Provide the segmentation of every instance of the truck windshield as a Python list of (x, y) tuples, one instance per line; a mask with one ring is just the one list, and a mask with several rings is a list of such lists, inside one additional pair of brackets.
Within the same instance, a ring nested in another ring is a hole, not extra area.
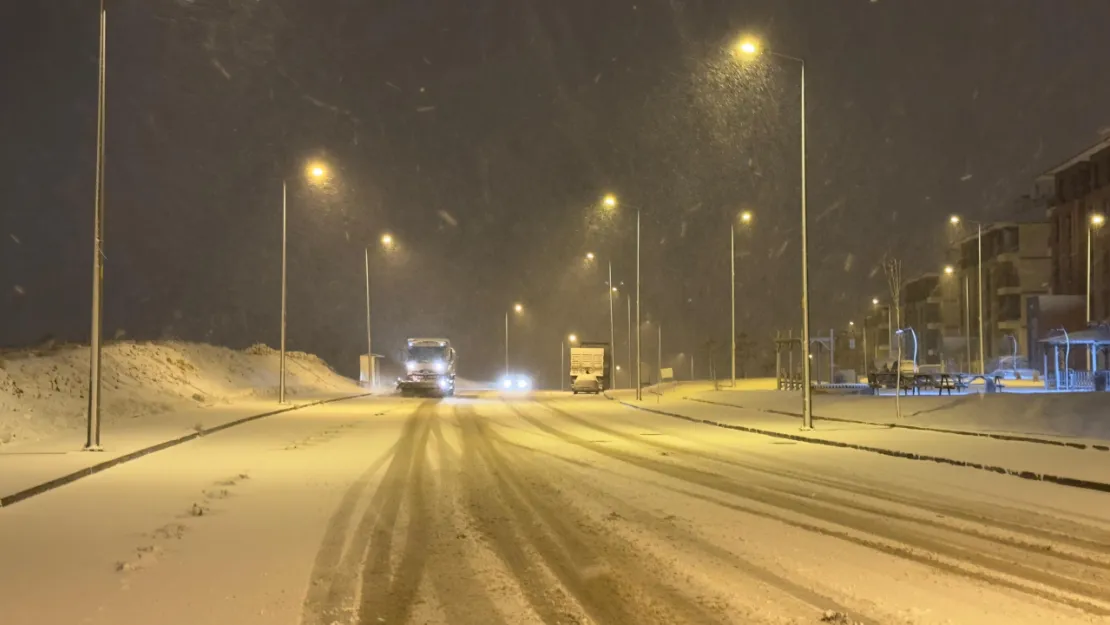
[(446, 348), (439, 346), (412, 346), (408, 348), (408, 356), (410, 360), (425, 362), (437, 360), (446, 360)]

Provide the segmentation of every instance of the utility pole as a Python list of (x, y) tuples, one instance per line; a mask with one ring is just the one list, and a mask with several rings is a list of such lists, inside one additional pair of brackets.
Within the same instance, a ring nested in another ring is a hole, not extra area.
[(640, 252), (641, 230), (641, 211), (637, 207), (637, 222), (636, 226), (637, 240), (636, 263), (636, 372), (636, 397), (637, 401), (642, 401), (641, 374), (640, 375), (642, 361), (641, 352), (641, 344), (642, 334), (640, 325), (641, 321), (640, 306), (640, 279), (641, 271), (640, 262), (641, 256)]
[(106, 69), (106, 12), (103, 0), (100, 4), (98, 86), (97, 154), (95, 175), (93, 271), (90, 345), (90, 388), (87, 413), (87, 439), (84, 449), (88, 451), (100, 451), (100, 404), (103, 292), (104, 227), (105, 135)]
[(366, 377), (369, 378), (371, 390), (374, 386), (374, 345), (370, 340), (370, 247), (362, 250), (366, 257)]
[(608, 285), (608, 296), (610, 324), (610, 353), (613, 366), (609, 368), (613, 369), (612, 374), (613, 379), (611, 381), (612, 386), (616, 388), (617, 377), (615, 371), (616, 356), (615, 351), (615, 334), (613, 300), (614, 287), (612, 273), (612, 261), (608, 262), (608, 272), (609, 276)]
[(730, 318), (731, 322), (730, 344), (731, 384), (732, 388), (736, 388), (736, 306), (735, 283), (735, 224), (731, 224), (730, 231), (730, 286), (731, 308)]
[(661, 384), (662, 380), (662, 369), (661, 365), (662, 361), (662, 340), (661, 323), (657, 325), (658, 337), (657, 367), (657, 372), (658, 380)]
[(631, 384), (635, 389), (639, 382), (638, 380), (633, 382), (632, 378), (634, 374), (632, 359), (632, 327), (631, 304), (631, 298), (626, 298), (626, 302), (628, 322), (628, 331), (627, 356), (628, 370)]
[(504, 327), (505, 335), (505, 375), (509, 376), (509, 314), (506, 310)]

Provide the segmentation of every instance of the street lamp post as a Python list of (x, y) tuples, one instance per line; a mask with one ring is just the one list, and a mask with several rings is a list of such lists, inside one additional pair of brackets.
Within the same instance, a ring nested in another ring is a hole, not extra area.
[[(766, 53), (779, 58), (797, 63), (800, 68), (800, 176), (801, 195), (800, 208), (801, 232), (802, 296), (801, 302), (802, 312), (803, 406), (803, 430), (812, 430), (812, 401), (810, 343), (809, 287), (807, 190), (806, 167), (806, 64), (804, 59), (776, 52), (768, 49)], [(757, 42), (749, 40), (740, 43), (737, 49), (743, 55), (753, 57), (760, 54), (760, 47)]]
[[(373, 388), (377, 385), (377, 370), (372, 348), (371, 321), (371, 285), (370, 262), (370, 247), (364, 247), (365, 263), (366, 303), (367, 352), (368, 361), (368, 367), (367, 374), (370, 387)], [(381, 239), (381, 243), (384, 248), (388, 249), (392, 247), (394, 241), (392, 235), (387, 233), (382, 235)]]
[(84, 449), (88, 451), (101, 451), (100, 438), (101, 345), (102, 341), (104, 230), (105, 111), (106, 91), (106, 12), (104, 0), (100, 1), (99, 12), (98, 104), (97, 114), (96, 161), (95, 175), (93, 269), (91, 314), (89, 391), (87, 414), (87, 437)]
[(566, 341), (561, 341), (560, 360), (560, 371), (559, 375), (560, 383), (560, 391), (565, 390), (565, 381), (568, 376), (564, 360), (568, 344), (572, 346), (579, 340), (576, 334), (572, 333), (567, 336)]
[[(982, 245), (982, 222), (974, 222), (977, 229), (977, 293), (978, 300), (977, 304), (978, 314), (979, 354), (980, 374), (985, 376), (985, 346), (983, 312), (983, 268)], [(952, 225), (959, 225), (963, 219), (957, 215), (952, 215), (949, 220)]]
[[(969, 279), (965, 272), (963, 279), (964, 295), (964, 305), (962, 306), (964, 315), (965, 346), (966, 352), (967, 371), (970, 372), (972, 364), (971, 359), (970, 313)], [(944, 267), (944, 273), (949, 276), (954, 275), (955, 269), (951, 264)]]
[(1101, 214), (1091, 214), (1089, 221), (1089, 226), (1087, 230), (1086, 277), (1086, 322), (1089, 327), (1092, 317), (1091, 295), (1092, 291), (1093, 238), (1093, 231), (1101, 227), (1105, 222), (1105, 216)]
[[(612, 271), (612, 264), (609, 260), (608, 267), (608, 272), (609, 276), (608, 285), (608, 297), (610, 324), (610, 352), (611, 364), (615, 366), (616, 357), (615, 350), (615, 332), (614, 319), (613, 294), (616, 288), (613, 284)], [(613, 388), (617, 387), (617, 377), (615, 371), (610, 382)]]
[[(736, 388), (736, 319), (735, 262), (736, 257), (735, 246), (735, 237), (736, 233), (735, 222), (730, 225), (730, 286), (731, 308), (731, 358), (730, 356), (732, 388)], [(739, 218), (742, 223), (746, 225), (751, 223), (753, 216), (750, 211), (743, 211)]]
[[(509, 367), (509, 311), (506, 311), (505, 316), (504, 333), (505, 331), (505, 375), (508, 376), (510, 372)], [(520, 302), (513, 305), (512, 311), (519, 314), (524, 310)]]
[[(285, 403), (286, 385), (286, 337), (287, 303), (287, 182), (284, 178), (282, 184), (282, 241), (281, 264), (281, 301), (280, 322), (279, 393), (279, 404)], [(326, 179), (327, 171), (323, 165), (317, 163), (309, 166), (307, 172), (311, 179), (322, 182)]]
[[(641, 332), (639, 332), (640, 320), (641, 250), (641, 210), (639, 206), (630, 206), (636, 210), (636, 282), (635, 286), (636, 298), (636, 320), (637, 332), (636, 337), (635, 392), (637, 402), (642, 400), (642, 390), (640, 385), (641, 373)], [(602, 201), (603, 205), (608, 208), (616, 208), (618, 203), (615, 195), (607, 194)]]

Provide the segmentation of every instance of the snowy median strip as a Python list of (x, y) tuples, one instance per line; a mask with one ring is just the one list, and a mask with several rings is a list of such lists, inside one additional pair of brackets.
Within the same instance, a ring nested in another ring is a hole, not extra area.
[(118, 465), (141, 458), (152, 453), (160, 451), (243, 424), (276, 415), (315, 406), (369, 396), (372, 393), (359, 393), (307, 402), (241, 418), (153, 445), (145, 447), (81, 469), (5, 496), (0, 497), (0, 510), (30, 498), (103, 471)]
[(887, 456), (944, 464), (975, 469), (1037, 481), (1102, 492), (1110, 493), (1110, 483), (1031, 471), (1011, 469), (1000, 466), (889, 449), (853, 443), (838, 441), (720, 422), (637, 405), (618, 398), (612, 398), (624, 405), (634, 409), (712, 426), (766, 436), (794, 441), (869, 452)]
[[(967, 436), (989, 438), (999, 440), (1049, 445), (1083, 450), (1090, 449), (1101, 451), (1110, 451), (1110, 446), (1053, 440), (1044, 438), (986, 432), (979, 432), (964, 430), (959, 430), (885, 422), (867, 421), (814, 415), (814, 420), (879, 426), (893, 428)], [(779, 410), (758, 408), (692, 397), (683, 397), (684, 400), (731, 408), (748, 410), (791, 417), (801, 418), (803, 414)]]

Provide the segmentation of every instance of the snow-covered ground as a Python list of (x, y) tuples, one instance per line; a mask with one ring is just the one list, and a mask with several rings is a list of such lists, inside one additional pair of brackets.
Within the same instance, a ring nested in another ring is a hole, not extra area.
[[(105, 428), (141, 417), (188, 412), (245, 401), (277, 398), (278, 352), (260, 344), (241, 352), (209, 345), (178, 342), (139, 343), (126, 341), (107, 344), (102, 353), (102, 411)], [(87, 406), (89, 354), (88, 346), (62, 345), (37, 349), (0, 351), (0, 447), (34, 441), (83, 427)], [(324, 393), (357, 392), (359, 388), (352, 381), (337, 374), (315, 355), (288, 351), (287, 393), (294, 397)]]
[[(276, 415), (189, 442), (0, 510), (0, 621), (17, 625), (36, 623), (306, 625), (589, 623), (624, 625), (742, 623), (887, 625), (1105, 623), (1110, 613), (1110, 514), (1107, 495), (976, 471), (742, 433), (631, 409), (603, 398), (542, 394), (530, 397), (484, 394), (445, 400), (355, 399)], [(645, 402), (678, 402), (666, 392)]]
[[(1110, 393), (1015, 393), (938, 395), (933, 391), (919, 396), (902, 396), (901, 401), (902, 418), (896, 418), (894, 396), (847, 396), (828, 394), (814, 394), (813, 411), (816, 416), (881, 423), (894, 423), (948, 429), (1078, 439), (1106, 442), (1110, 440)], [(741, 387), (734, 391), (726, 389), (698, 397), (756, 409), (801, 413), (800, 392), (754, 391)], [(699, 391), (710, 390), (707, 385), (683, 388), (686, 395), (694, 396)]]

